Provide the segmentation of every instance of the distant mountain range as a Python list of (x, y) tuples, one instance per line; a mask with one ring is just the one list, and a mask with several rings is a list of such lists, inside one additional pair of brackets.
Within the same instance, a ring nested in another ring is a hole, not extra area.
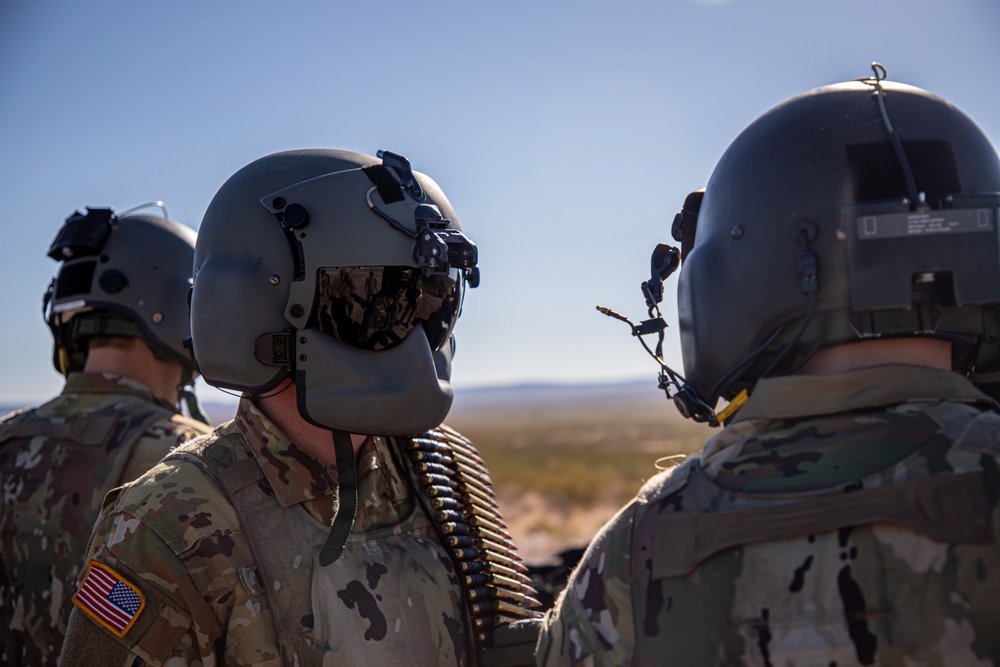
[[(648, 380), (613, 383), (530, 383), (504, 386), (463, 389), (457, 391), (454, 405), (448, 419), (452, 421), (467, 421), (493, 415), (498, 417), (506, 415), (530, 413), (552, 415), (585, 411), (619, 411), (626, 408), (633, 409), (673, 410), (662, 391), (657, 389), (655, 376)], [(231, 402), (204, 401), (203, 407), (213, 424), (219, 424), (232, 419), (236, 406), (235, 400)], [(7, 414), (21, 406), (0, 406), (0, 414)]]

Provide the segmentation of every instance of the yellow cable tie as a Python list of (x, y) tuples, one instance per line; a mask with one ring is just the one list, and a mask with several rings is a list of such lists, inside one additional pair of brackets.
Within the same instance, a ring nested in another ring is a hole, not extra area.
[(747, 390), (743, 389), (737, 394), (727, 406), (726, 408), (717, 414), (717, 418), (720, 423), (724, 423), (728, 419), (734, 415), (747, 401), (749, 397)]
[(68, 376), (69, 370), (69, 363), (68, 354), (65, 347), (58, 347), (58, 359), (60, 367), (60, 371), (63, 376)]

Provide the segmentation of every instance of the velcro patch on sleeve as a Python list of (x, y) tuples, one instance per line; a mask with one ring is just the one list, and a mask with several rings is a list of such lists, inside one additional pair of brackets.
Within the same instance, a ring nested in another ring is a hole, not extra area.
[(119, 638), (123, 638), (138, 618), (146, 605), (145, 597), (139, 590), (111, 568), (92, 559), (88, 564), (87, 572), (72, 599), (74, 604), (96, 622)]

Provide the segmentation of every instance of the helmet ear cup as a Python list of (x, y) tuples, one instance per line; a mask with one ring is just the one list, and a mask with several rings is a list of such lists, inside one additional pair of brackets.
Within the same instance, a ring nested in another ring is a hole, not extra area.
[(682, 210), (675, 217), (671, 229), (671, 233), (674, 240), (681, 244), (680, 259), (682, 263), (687, 257), (694, 245), (697, 227), (698, 216), (705, 193), (704, 188), (691, 193), (686, 198)]

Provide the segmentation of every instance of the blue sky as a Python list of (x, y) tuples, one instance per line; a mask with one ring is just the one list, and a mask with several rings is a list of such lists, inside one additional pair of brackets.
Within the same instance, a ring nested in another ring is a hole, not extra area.
[[(1, 403), (27, 403), (58, 391), (62, 379), (50, 368), (50, 339), (40, 315), (40, 296), (57, 266), (44, 253), (66, 215), (87, 205), (124, 209), (162, 198), (175, 219), (196, 228), (215, 191), (233, 172), (258, 157), (281, 150), (310, 147), (344, 148), (372, 154), (381, 147), (405, 155), (447, 192), (467, 233), (480, 247), (483, 286), (470, 293), (457, 331), (458, 349), (453, 378), (457, 389), (529, 381), (577, 382), (648, 378), (654, 392), (656, 368), (621, 324), (599, 315), (593, 306), (603, 304), (636, 318), (645, 314), (638, 284), (647, 276), (649, 254), (656, 242), (669, 241), (669, 224), (688, 192), (703, 186), (726, 146), (754, 118), (787, 97), (820, 85), (866, 76), (872, 59), (886, 64), (891, 79), (920, 86), (946, 97), (973, 117), (996, 143), (1000, 140), (1000, 4), (993, 0), (713, 0), (530, 2), (276, 2), (205, 0), (162, 3), (5, 0), (0, 6), (0, 199), (5, 206), (0, 257), (4, 324), (0, 329)], [(676, 322), (672, 280), (664, 310), (669, 323)], [(680, 364), (675, 329), (671, 329), (667, 357)]]

